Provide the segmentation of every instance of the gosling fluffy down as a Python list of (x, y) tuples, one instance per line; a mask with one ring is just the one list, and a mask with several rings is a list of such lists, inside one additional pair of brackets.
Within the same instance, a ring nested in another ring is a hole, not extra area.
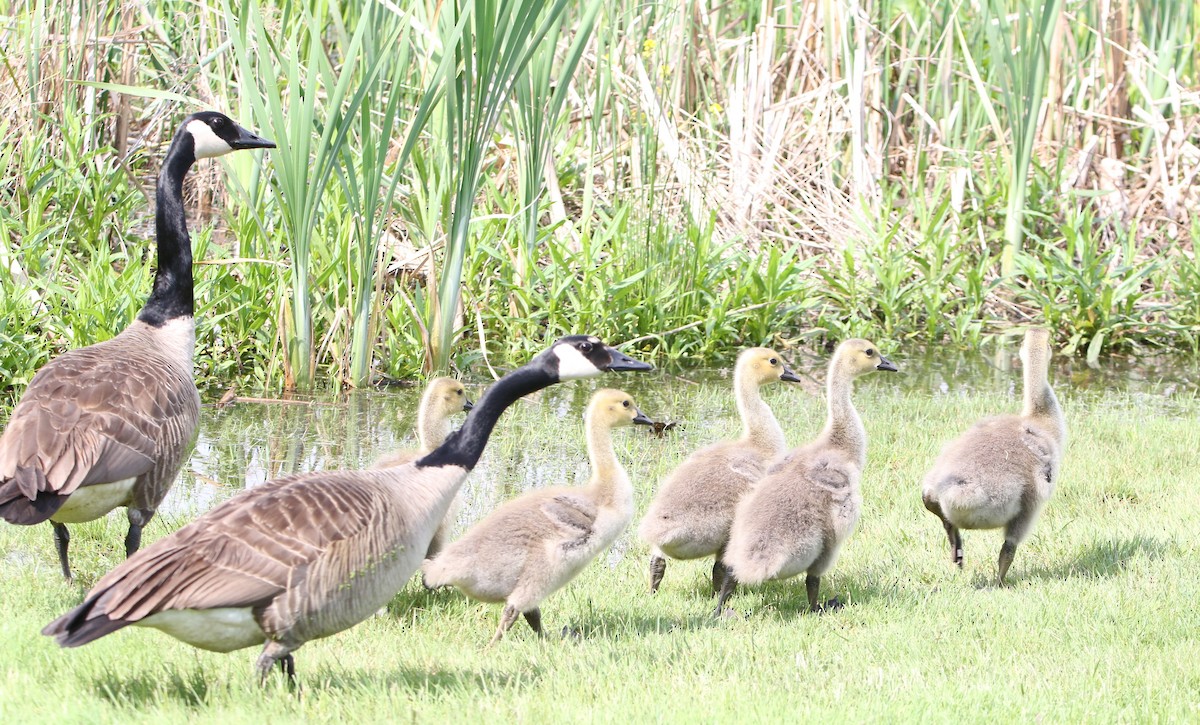
[(639, 412), (630, 395), (617, 390), (603, 389), (594, 392), (586, 413), (587, 442), (592, 471), (590, 482), (582, 487), (553, 487), (531, 491), (499, 507), (423, 567), (426, 587), (452, 585), (471, 597), (486, 602), (506, 602), (492, 643), (499, 641), (521, 613), (535, 632), (542, 634), (539, 604), (571, 580), (624, 530), (633, 516), (633, 486), (613, 450), (611, 432), (613, 428), (653, 422)]
[(946, 446), (923, 482), (923, 501), (927, 509), (941, 520), (950, 544), (951, 560), (961, 569), (963, 562), (963, 547), (960, 529), (1004, 528), (1004, 541), (998, 558), (998, 581), (1003, 584), (1018, 545), (1026, 538), (1055, 487), (1067, 434), (1064, 416), (1047, 378), (1051, 353), (1048, 330), (1037, 328), (1026, 331), (1020, 354), (1024, 367), (1024, 407), (1020, 415), (1003, 415), (984, 419)]
[[(473, 405), (466, 395), (464, 384), (450, 377), (439, 377), (430, 381), (422, 397), (418, 410), (417, 433), (419, 448), (415, 450), (400, 450), (387, 453), (376, 460), (370, 468), (379, 469), (400, 466), (411, 462), (431, 452), (445, 441), (451, 430), (450, 417), (458, 412), (470, 411)], [(455, 497), (431, 540), (426, 554), (427, 558), (436, 555), (443, 547), (462, 507), (462, 491)]]
[(821, 576), (834, 565), (842, 544), (849, 538), (859, 518), (862, 502), (859, 482), (866, 459), (866, 431), (851, 399), (854, 378), (875, 371), (897, 371), (897, 367), (879, 352), (877, 347), (867, 340), (853, 339), (843, 342), (835, 352), (827, 373), (827, 422), (815, 441), (792, 451), (760, 480), (737, 506), (724, 559), (729, 572), (722, 587), (716, 611), (719, 615), (737, 583), (757, 584), (767, 580), (789, 578), (807, 571), (806, 588), (810, 610), (819, 611), (818, 595)]
[(696, 451), (677, 467), (662, 484), (639, 526), (639, 536), (651, 545), (650, 590), (656, 593), (665, 572), (667, 557), (683, 560), (714, 556), (713, 591), (718, 591), (725, 576), (720, 554), (725, 548), (735, 507), (752, 483), (763, 476), (770, 461), (782, 453), (785, 445), (783, 433), (771, 409), (760, 397), (760, 387), (780, 381), (799, 382), (800, 378), (787, 367), (779, 354), (770, 349), (757, 347), (744, 350), (738, 357), (734, 375), (735, 400), (743, 425), (743, 434), (739, 439), (719, 442)]

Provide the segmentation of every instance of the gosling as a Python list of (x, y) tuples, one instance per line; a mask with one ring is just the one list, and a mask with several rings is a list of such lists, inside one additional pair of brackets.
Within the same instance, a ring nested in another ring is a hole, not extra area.
[(486, 602), (505, 602), (498, 628), (489, 644), (498, 642), (522, 614), (536, 634), (543, 635), (539, 604), (570, 581), (627, 527), (633, 515), (633, 488), (612, 447), (611, 429), (636, 424), (652, 424), (651, 420), (639, 412), (629, 394), (613, 389), (600, 389), (593, 394), (586, 413), (586, 436), (592, 471), (591, 481), (584, 487), (553, 487), (529, 492), (499, 507), (423, 567), (425, 583), (430, 589), (451, 584), (470, 597)]
[(810, 444), (792, 450), (758, 482), (736, 507), (724, 562), (729, 572), (720, 591), (716, 614), (720, 616), (737, 583), (756, 584), (772, 579), (786, 579), (807, 571), (806, 586), (809, 609), (814, 612), (841, 606), (836, 597), (823, 605), (817, 603), (821, 576), (833, 566), (844, 542), (849, 538), (859, 518), (862, 502), (859, 481), (866, 462), (866, 431), (851, 399), (853, 380), (875, 370), (894, 372), (898, 369), (868, 340), (850, 339), (838, 346), (827, 371), (827, 421), (821, 434)]
[[(451, 430), (450, 417), (459, 412), (472, 410), (473, 405), (466, 396), (465, 387), (460, 381), (447, 377), (439, 377), (430, 381), (422, 397), (418, 411), (417, 430), (419, 448), (415, 450), (397, 450), (383, 455), (374, 462), (372, 469), (389, 468), (404, 465), (430, 453), (444, 442)], [(461, 490), (455, 497), (431, 540), (425, 558), (432, 558), (442, 549), (462, 506)]]
[(1026, 331), (1020, 354), (1023, 364), (1024, 405), (1020, 415), (1004, 415), (983, 419), (956, 440), (949, 442), (923, 481), (923, 505), (941, 520), (950, 544), (951, 560), (961, 569), (963, 565), (963, 545), (960, 529), (981, 529), (1004, 528), (1004, 541), (998, 557), (998, 582), (1003, 585), (1018, 545), (1026, 538), (1054, 489), (1067, 436), (1066, 424), (1060, 406), (1047, 378), (1051, 351), (1048, 330), (1036, 328)]
[(657, 592), (665, 573), (667, 557), (684, 560), (713, 556), (712, 585), (714, 594), (720, 589), (725, 573), (721, 557), (727, 543), (735, 506), (754, 482), (763, 476), (770, 461), (784, 452), (785, 443), (783, 433), (770, 407), (761, 399), (759, 388), (778, 381), (799, 382), (800, 378), (787, 367), (777, 353), (767, 348), (750, 348), (740, 353), (735, 367), (734, 388), (737, 407), (743, 424), (743, 434), (739, 439), (719, 442), (696, 451), (673, 471), (661, 486), (639, 526), (639, 536), (651, 545), (650, 592)]

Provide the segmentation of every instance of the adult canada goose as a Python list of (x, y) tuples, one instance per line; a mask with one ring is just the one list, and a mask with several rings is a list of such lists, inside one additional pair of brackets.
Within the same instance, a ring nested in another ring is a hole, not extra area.
[(714, 556), (712, 592), (718, 592), (725, 574), (720, 555), (727, 543), (735, 506), (752, 484), (764, 475), (768, 463), (784, 451), (783, 433), (771, 409), (758, 393), (761, 386), (781, 381), (800, 382), (800, 378), (789, 369), (777, 353), (767, 348), (756, 347), (743, 350), (735, 365), (734, 388), (736, 403), (743, 425), (743, 434), (739, 439), (719, 442), (696, 451), (675, 469), (660, 487), (639, 526), (639, 536), (651, 545), (650, 590), (656, 593), (665, 572), (667, 557), (683, 560)]
[(860, 476), (866, 461), (866, 432), (852, 401), (853, 379), (874, 371), (894, 371), (898, 369), (868, 340), (850, 339), (837, 346), (827, 372), (827, 419), (824, 429), (812, 443), (793, 449), (758, 482), (737, 506), (724, 559), (729, 571), (721, 590), (716, 611), (719, 615), (737, 583), (757, 584), (770, 579), (785, 579), (807, 571), (806, 588), (810, 610), (819, 612), (818, 595), (821, 575), (834, 564), (840, 548), (855, 527), (861, 509)]
[(606, 371), (649, 370), (651, 366), (628, 357), (593, 336), (567, 336), (529, 362), (498, 380), (474, 407), (462, 427), (428, 455), (402, 466), (362, 471), (324, 471), (285, 477), (240, 493), (169, 536), (140, 551), (100, 579), (80, 605), (42, 629), (65, 647), (79, 646), (131, 624), (153, 627), (196, 647), (222, 653), (265, 642), (256, 667), (264, 680), (275, 661), (294, 679), (293, 651), (308, 641), (340, 632), (369, 617), (394, 596), (418, 567), (433, 535), (466, 475), (475, 466), (501, 413), (518, 398), (563, 380), (591, 377)]
[(39, 369), (15, 408), (0, 441), (0, 516), (10, 523), (29, 525), (51, 520), (63, 576), (70, 580), (67, 524), (93, 520), (120, 506), (126, 506), (129, 524), (125, 545), (127, 557), (138, 549), (142, 529), (152, 517), (176, 477), (197, 425), (199, 401), (192, 370), (194, 341), (192, 256), (182, 197), (183, 178), (197, 159), (215, 157), (240, 149), (273, 148), (276, 144), (253, 134), (218, 112), (201, 112), (187, 117), (175, 134), (157, 181), (156, 235), (158, 264), (151, 294), (134, 322), (111, 340), (67, 352)]
[(998, 557), (998, 580), (1003, 584), (1018, 545), (1030, 532), (1044, 504), (1054, 490), (1067, 433), (1063, 413), (1047, 378), (1051, 352), (1048, 330), (1037, 328), (1026, 331), (1020, 354), (1023, 363), (1024, 406), (1020, 415), (1004, 415), (984, 419), (957, 439), (947, 444), (923, 482), (923, 500), (927, 509), (941, 519), (950, 543), (951, 559), (960, 569), (963, 564), (963, 547), (960, 529), (1004, 528), (1004, 541)]
[[(429, 382), (420, 402), (417, 424), (418, 449), (394, 451), (383, 455), (371, 466), (376, 469), (398, 466), (415, 460), (429, 453), (444, 442), (450, 432), (450, 416), (462, 411), (471, 411), (472, 402), (467, 398), (464, 385), (460, 381), (447, 377), (439, 377)], [(431, 557), (441, 550), (461, 506), (461, 495), (455, 497), (442, 522), (433, 535), (426, 556)]]
[(634, 424), (652, 424), (651, 420), (639, 412), (630, 395), (618, 390), (600, 389), (593, 394), (586, 413), (586, 437), (593, 476), (584, 487), (551, 487), (528, 492), (498, 508), (422, 567), (426, 586), (433, 588), (451, 584), (472, 598), (488, 602), (505, 602), (498, 628), (491, 642), (499, 641), (521, 613), (535, 633), (542, 634), (539, 603), (570, 581), (626, 528), (633, 515), (633, 488), (613, 449), (611, 429)]

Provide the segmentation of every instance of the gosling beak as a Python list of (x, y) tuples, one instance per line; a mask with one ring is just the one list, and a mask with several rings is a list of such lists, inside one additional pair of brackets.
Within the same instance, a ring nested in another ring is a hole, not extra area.
[(801, 378), (788, 367), (784, 366), (783, 373), (780, 378), (781, 381), (792, 382), (802, 382)]
[(468, 399), (464, 400), (462, 411), (467, 412), (472, 410), (474, 406), (473, 402)]
[(636, 360), (628, 356), (616, 349), (610, 346), (605, 346), (605, 349), (608, 353), (610, 357), (610, 363), (604, 368), (608, 371), (646, 371), (655, 369), (651, 364)]
[(880, 354), (880, 361), (875, 370), (894, 372), (898, 371), (897, 366), (885, 357)]
[(232, 149), (237, 150), (263, 148), (276, 148), (275, 142), (268, 140), (257, 135), (238, 125), (238, 136), (231, 144)]
[(654, 421), (638, 410), (637, 414), (633, 420), (633, 424), (646, 425), (654, 425)]

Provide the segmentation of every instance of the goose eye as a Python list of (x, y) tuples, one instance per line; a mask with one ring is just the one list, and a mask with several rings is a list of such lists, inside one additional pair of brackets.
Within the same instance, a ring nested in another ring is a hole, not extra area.
[(776, 358), (772, 358), (768, 361), (770, 365), (775, 366), (778, 364), (778, 360)]
[(586, 341), (582, 342), (578, 345), (578, 349), (582, 352), (586, 353), (591, 351), (593, 347), (592, 343)]

